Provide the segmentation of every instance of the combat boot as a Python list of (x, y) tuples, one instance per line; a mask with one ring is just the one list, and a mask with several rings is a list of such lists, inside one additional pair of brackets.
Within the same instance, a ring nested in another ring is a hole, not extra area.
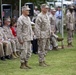
[(8, 55), (4, 57), (7, 59), (11, 59), (11, 57), (12, 56)]
[(72, 43), (68, 43), (68, 47), (73, 47)]
[(57, 42), (58, 40), (59, 42), (64, 40), (62, 39), (64, 38), (57, 38)]
[(20, 56), (20, 52), (18, 51), (16, 52), (18, 56)]
[(27, 69), (27, 66), (26, 68), (25, 63), (21, 63), (21, 64), (20, 68), (23, 69)]
[(25, 61), (25, 66), (29, 69), (33, 69), (29, 66), (28, 65), (28, 61)]
[(5, 61), (6, 60), (4, 56), (0, 58), (2, 59), (1, 60)]
[(70, 46), (73, 47), (72, 43), (70, 43)]
[(39, 66), (45, 67), (48, 66), (43, 63), (44, 62), (39, 62)]
[(69, 47), (71, 45), (68, 43), (67, 47)]
[(48, 65), (44, 60), (43, 63), (47, 66), (51, 66), (49, 65)]
[(12, 54), (12, 58), (15, 58), (13, 59), (17, 58), (14, 54), (13, 52)]
[(53, 50), (58, 51), (58, 46), (54, 47), (53, 46)]
[(16, 57), (19, 57), (15, 51), (14, 54)]

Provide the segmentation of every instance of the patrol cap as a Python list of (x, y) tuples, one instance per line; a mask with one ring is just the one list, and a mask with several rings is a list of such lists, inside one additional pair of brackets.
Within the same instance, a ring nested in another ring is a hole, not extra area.
[(9, 18), (5, 18), (4, 21), (9, 21), (10, 23), (11, 19)]
[(41, 7), (42, 8), (48, 8), (50, 7), (46, 4), (42, 4)]
[(29, 6), (28, 5), (24, 5), (22, 8), (22, 12), (24, 10), (30, 10)]
[(52, 11), (56, 11), (55, 8), (52, 7), (51, 9)]

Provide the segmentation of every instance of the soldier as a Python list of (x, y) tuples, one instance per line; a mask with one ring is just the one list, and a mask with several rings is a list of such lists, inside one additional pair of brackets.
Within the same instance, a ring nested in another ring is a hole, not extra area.
[(31, 40), (33, 40), (33, 33), (31, 25), (31, 21), (29, 17), (28, 18), (30, 8), (29, 7), (25, 5), (25, 6), (22, 7), (22, 15), (18, 18), (17, 25), (17, 34), (20, 45), (21, 55), (20, 56), (21, 64), (20, 68), (23, 69), (31, 69), (30, 65), (29, 67), (28, 64), (28, 60), (31, 55), (32, 52), (31, 47)]
[(11, 22), (10, 18), (5, 18), (4, 23), (3, 30), (4, 28), (4, 33), (7, 34), (7, 38), (9, 42), (10, 40), (13, 52), (12, 57), (13, 55), (13, 58), (19, 57), (18, 56), (16, 53), (17, 49), (16, 51), (16, 45), (14, 35), (13, 37), (12, 32), (10, 28), (10, 22)]
[(58, 45), (57, 41), (62, 41), (63, 39), (64, 38), (60, 38), (55, 34), (56, 32), (56, 21), (55, 12), (56, 12), (55, 8), (51, 8), (51, 14), (49, 16), (51, 28), (51, 30), (53, 33), (51, 36), (51, 40), (53, 47), (54, 50), (57, 50), (58, 49)]
[(11, 46), (9, 41), (5, 40), (5, 38), (2, 31), (1, 32), (1, 27), (0, 29), (0, 41), (3, 45), (4, 48), (3, 49), (5, 56), (5, 58), (10, 59), (11, 59), (12, 49), (11, 51)]
[(39, 61), (39, 65), (42, 66), (47, 66), (47, 64), (45, 62), (45, 57), (48, 50), (48, 48), (50, 44), (50, 37), (51, 33), (50, 28), (50, 21), (48, 15), (47, 16), (48, 6), (46, 4), (42, 4), (41, 7), (41, 12), (37, 17), (35, 25), (35, 35), (37, 36), (38, 40), (38, 51)]
[[(0, 40), (0, 56), (1, 60), (5, 60), (4, 51), (2, 42)], [(0, 27), (2, 23), (1, 19), (0, 18)]]
[(67, 39), (68, 47), (72, 46), (73, 35), (74, 29), (74, 22), (73, 11), (73, 7), (71, 6), (70, 5), (69, 10), (66, 15), (66, 19), (67, 31), (68, 35)]
[[(55, 13), (56, 11), (53, 7), (51, 10), (51, 14), (49, 16), (51, 28), (52, 32), (55, 33), (56, 31), (56, 20)], [(58, 45), (57, 41), (55, 37), (54, 38), (52, 34), (51, 37), (51, 41), (53, 45), (53, 49), (57, 50), (58, 46)]]
[[(6, 56), (7, 59), (9, 59), (11, 58), (12, 49), (11, 51), (11, 46), (9, 41), (7, 41), (7, 39), (3, 31), (3, 29), (4, 28), (0, 27), (0, 41), (1, 45), (0, 43), (2, 52), (1, 56), (4, 54), (5, 57), (4, 56), (3, 59), (4, 60)], [(0, 25), (1, 27), (1, 22)], [(1, 59), (2, 59), (2, 58), (1, 58)]]

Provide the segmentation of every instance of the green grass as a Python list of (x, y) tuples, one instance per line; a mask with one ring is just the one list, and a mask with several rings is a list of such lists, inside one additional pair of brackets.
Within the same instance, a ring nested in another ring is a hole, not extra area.
[[(76, 36), (75, 34), (73, 43), (74, 47), (73, 48), (69, 48), (61, 49), (58, 51), (49, 51), (46, 57), (46, 62), (51, 65), (47, 67), (42, 67), (38, 66), (38, 56), (33, 54), (31, 58), (29, 60), (29, 65), (31, 65), (32, 69), (28, 70), (23, 70), (18, 67), (20, 67), (20, 63), (19, 59), (15, 59), (3, 61), (0, 60), (0, 75), (76, 75)], [(67, 45), (66, 40), (66, 35), (65, 37), (64, 44)]]

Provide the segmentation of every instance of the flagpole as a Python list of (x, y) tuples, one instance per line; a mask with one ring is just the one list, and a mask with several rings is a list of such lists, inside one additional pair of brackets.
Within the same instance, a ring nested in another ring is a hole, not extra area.
[[(63, 0), (62, 0), (62, 4), (61, 2), (62, 8), (62, 38), (64, 38), (64, 25), (63, 27), (64, 23), (63, 25), (64, 18), (63, 15), (64, 17), (63, 8)], [(62, 48), (64, 48), (63, 41), (61, 42), (62, 44)]]
[(21, 14), (21, 0), (19, 0), (19, 17)]

